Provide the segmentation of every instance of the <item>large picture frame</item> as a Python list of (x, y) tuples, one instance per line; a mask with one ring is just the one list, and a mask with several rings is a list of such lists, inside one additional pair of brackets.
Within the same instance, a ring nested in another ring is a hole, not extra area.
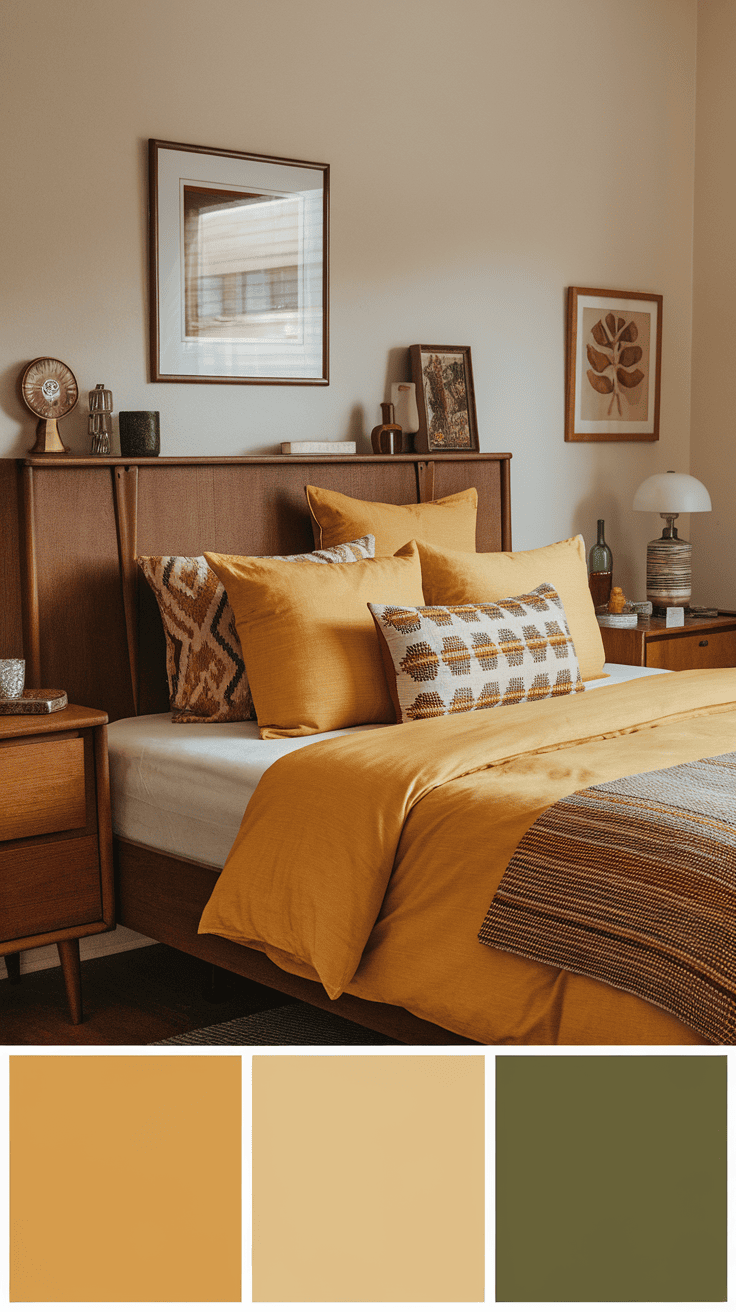
[(565, 441), (657, 441), (659, 436), (662, 326), (662, 295), (571, 287), (568, 291), (566, 356), (566, 406)]
[(468, 451), (479, 452), (479, 444), (470, 346), (424, 345), (414, 344), (410, 348), (412, 379), (416, 386), (416, 396), (419, 419), (419, 428), (415, 436), (414, 447), (417, 452)]
[(329, 165), (149, 139), (150, 379), (155, 382), (326, 385), (328, 381), (328, 267)]

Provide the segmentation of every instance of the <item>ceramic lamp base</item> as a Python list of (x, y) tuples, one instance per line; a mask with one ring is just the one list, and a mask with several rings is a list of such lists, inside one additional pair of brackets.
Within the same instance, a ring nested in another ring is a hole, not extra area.
[(647, 548), (647, 597), (657, 609), (675, 606), (687, 606), (691, 598), (692, 560), (692, 547), (690, 543), (680, 538), (671, 538), (661, 537), (650, 542)]

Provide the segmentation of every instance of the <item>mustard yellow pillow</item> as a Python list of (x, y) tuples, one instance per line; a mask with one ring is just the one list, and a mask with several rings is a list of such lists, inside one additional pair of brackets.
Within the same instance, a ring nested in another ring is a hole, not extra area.
[(331, 490), (307, 485), (306, 494), (313, 525), (315, 543), (318, 548), (332, 546), (367, 533), (375, 536), (375, 556), (391, 556), (412, 539), (420, 539), (435, 546), (461, 552), (476, 552), (477, 491), (474, 487), (431, 502), (399, 506), (387, 503), (362, 501)]
[(470, 554), (458, 551), (443, 551), (423, 541), (417, 543), (421, 561), (423, 588), (427, 605), (448, 606), (467, 603), (492, 602), (531, 591), (543, 581), (555, 587), (561, 599), (579, 662), (583, 681), (603, 677), (604, 649), (588, 584), (585, 545), (580, 535), (540, 548), (526, 551)]
[(305, 563), (288, 563), (260, 557), (241, 557), (205, 553), (208, 564), (225, 587), (234, 615), (256, 712), (261, 738), (298, 737), (358, 724), (395, 722), (395, 714), (384, 671), (379, 641), (367, 603), (388, 599), (399, 604), (423, 605), (420, 561), (414, 542), (394, 556), (314, 569)]

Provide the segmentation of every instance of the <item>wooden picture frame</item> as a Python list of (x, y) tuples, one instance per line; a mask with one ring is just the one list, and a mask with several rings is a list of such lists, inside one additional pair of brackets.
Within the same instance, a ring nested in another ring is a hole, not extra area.
[(415, 344), (410, 347), (412, 379), (416, 385), (416, 397), (419, 420), (419, 428), (415, 436), (414, 449), (418, 452), (464, 451), (479, 452), (479, 444), (470, 346), (424, 345)]
[(151, 382), (326, 385), (328, 381), (328, 261), (329, 165), (149, 139), (149, 261)]
[(657, 294), (570, 287), (568, 291), (566, 349), (566, 404), (565, 441), (657, 441), (659, 436), (662, 326), (662, 296)]

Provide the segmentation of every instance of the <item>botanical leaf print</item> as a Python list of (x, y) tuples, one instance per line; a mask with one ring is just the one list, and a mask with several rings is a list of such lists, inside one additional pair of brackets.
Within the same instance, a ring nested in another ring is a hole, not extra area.
[(623, 416), (622, 400), (629, 402), (627, 392), (637, 387), (645, 378), (644, 372), (638, 368), (631, 371), (631, 367), (638, 364), (643, 354), (641, 347), (635, 344), (638, 337), (638, 329), (635, 322), (610, 312), (592, 327), (591, 334), (596, 344), (604, 350), (597, 350), (592, 344), (587, 344), (586, 353), (591, 368), (587, 370), (587, 377), (592, 388), (601, 395), (611, 395), (607, 413), (611, 416), (615, 404), (619, 417)]

